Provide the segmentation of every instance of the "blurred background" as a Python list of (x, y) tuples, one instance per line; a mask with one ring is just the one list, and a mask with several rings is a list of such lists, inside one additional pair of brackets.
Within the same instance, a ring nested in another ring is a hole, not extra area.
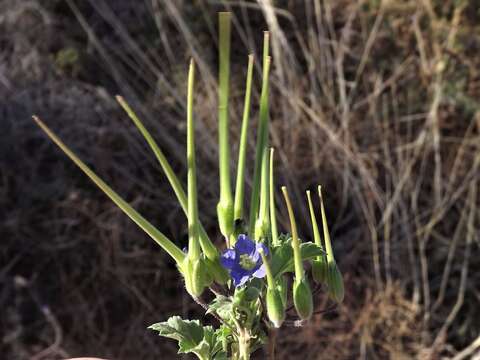
[[(176, 342), (159, 337), (145, 327), (175, 314), (215, 323), (187, 296), (173, 262), (125, 216), (34, 126), (30, 115), (37, 114), (89, 165), (163, 232), (182, 246), (187, 242), (186, 221), (153, 154), (112, 97), (121, 93), (141, 116), (181, 177), (185, 180), (185, 101), (188, 58), (194, 57), (199, 67), (195, 109), (197, 133), (201, 219), (221, 247), (214, 214), (218, 195), (216, 136), (217, 11), (233, 12), (231, 107), (231, 146), (236, 157), (248, 53), (260, 60), (263, 30), (270, 30), (273, 61), (271, 93), (271, 142), (276, 149), (276, 184), (290, 186), (304, 239), (311, 238), (304, 190), (323, 184), (335, 253), (345, 278), (346, 301), (333, 312), (316, 316), (306, 328), (283, 328), (279, 335), (279, 359), (480, 359), (480, 279), (478, 190), (480, 155), (480, 5), (475, 0), (331, 0), (185, 1), (153, 0), (1, 0), (0, 5), (0, 358), (5, 359), (57, 359), (87, 355), (115, 359), (176, 359)], [(257, 120), (261, 68), (257, 60), (252, 115), (254, 128)], [(286, 210), (279, 202), (280, 219), (285, 230)], [(328, 305), (323, 293), (316, 301), (320, 309)], [(250, 148), (253, 153), (255, 135), (251, 134)]]

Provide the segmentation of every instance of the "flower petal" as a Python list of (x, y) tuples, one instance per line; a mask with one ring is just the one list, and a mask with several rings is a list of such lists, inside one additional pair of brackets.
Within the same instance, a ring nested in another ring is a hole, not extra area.
[(261, 256), (259, 250), (260, 248), (263, 249), (265, 256), (268, 256), (269, 252), (268, 248), (265, 244), (261, 243), (256, 243), (256, 245), (255, 252), (251, 255), (251, 259), (256, 263), (261, 263)]
[(245, 235), (241, 233), (238, 237), (237, 241), (235, 244), (235, 250), (240, 254), (249, 254), (249, 255), (254, 253), (256, 248), (255, 243)]
[(253, 277), (260, 278), (264, 278), (266, 275), (266, 271), (265, 266), (263, 263), (252, 275)]
[(238, 266), (238, 262), (239, 260), (237, 256), (236, 251), (233, 249), (226, 249), (222, 254), (220, 260), (221, 263), (224, 268), (232, 270), (233, 268)]
[(247, 272), (243, 271), (240, 269), (233, 269), (231, 273), (231, 276), (233, 280), (234, 286), (237, 287), (241, 286), (247, 282), (250, 277), (250, 274)]
[(260, 248), (262, 248), (266, 257), (267, 256), (269, 255), (269, 250), (267, 246), (263, 243), (257, 243), (256, 246), (256, 251), (258, 252)]

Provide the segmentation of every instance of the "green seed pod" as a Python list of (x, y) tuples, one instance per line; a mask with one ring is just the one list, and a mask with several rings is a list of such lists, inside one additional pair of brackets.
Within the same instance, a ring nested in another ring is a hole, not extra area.
[(205, 287), (209, 280), (212, 281), (211, 276), (208, 275), (207, 267), (205, 265), (202, 259), (192, 260), (187, 257), (185, 260), (184, 267), (183, 272), (184, 270), (185, 283), (187, 292), (193, 297), (197, 298), (202, 294)]
[(310, 287), (306, 279), (302, 280), (294, 283), (293, 295), (294, 305), (296, 310), (299, 317), (304, 320), (308, 320), (311, 316), (313, 312), (313, 299)]
[(271, 289), (267, 289), (266, 300), (267, 314), (269, 319), (273, 323), (274, 327), (279, 328), (282, 324), (285, 319), (285, 309), (281, 294), (276, 288)]
[(329, 295), (332, 300), (338, 303), (342, 302), (344, 298), (344, 287), (343, 278), (341, 273), (337, 266), (336, 262), (330, 262), (328, 265), (328, 274), (327, 278), (328, 290)]
[(234, 232), (234, 221), (233, 217), (234, 213), (233, 201), (224, 202), (220, 201), (217, 205), (217, 215), (219, 223), (220, 230), (223, 235), (227, 238)]
[(328, 265), (325, 256), (321, 256), (316, 259), (312, 261), (312, 276), (315, 282), (320, 283), (325, 283), (327, 282), (328, 270)]
[(288, 282), (286, 276), (281, 276), (277, 281), (277, 288), (281, 296), (284, 307), (286, 307), (287, 302)]
[(263, 248), (261, 248), (258, 250), (262, 258), (263, 263), (265, 267), (267, 282), (266, 305), (267, 310), (267, 314), (270, 320), (276, 328), (280, 327), (285, 319), (285, 306), (286, 302), (283, 296), (283, 288), (286, 288), (286, 283), (283, 277), (277, 282), (274, 278), (271, 271), (270, 265), (266, 256), (264, 252)]

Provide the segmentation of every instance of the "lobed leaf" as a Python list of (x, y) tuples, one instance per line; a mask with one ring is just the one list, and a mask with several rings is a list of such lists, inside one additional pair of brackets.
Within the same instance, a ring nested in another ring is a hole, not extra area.
[[(274, 247), (272, 251), (272, 255), (270, 263), (271, 268), (273, 277), (277, 278), (284, 273), (294, 271), (294, 267), (293, 250), (290, 244), (291, 239), (283, 240), (283, 242), (278, 246)], [(308, 260), (313, 259), (325, 253), (324, 252), (321, 247), (311, 242), (304, 242), (300, 244), (300, 251), (302, 260)]]
[(220, 329), (215, 331), (211, 326), (202, 326), (198, 320), (184, 320), (178, 316), (173, 316), (164, 322), (153, 324), (147, 328), (158, 332), (160, 336), (170, 338), (178, 341), (179, 345), (179, 353), (194, 353), (200, 359), (210, 359), (215, 358), (222, 359), (223, 354), (222, 338), (223, 334)]

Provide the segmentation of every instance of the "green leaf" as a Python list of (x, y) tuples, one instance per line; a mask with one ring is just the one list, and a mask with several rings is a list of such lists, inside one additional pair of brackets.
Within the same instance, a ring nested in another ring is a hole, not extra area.
[(206, 313), (208, 314), (214, 312), (223, 319), (226, 320), (230, 318), (232, 313), (233, 305), (231, 298), (223, 296), (224, 295), (219, 295), (209, 304), (209, 308)]
[(211, 326), (202, 326), (198, 320), (184, 320), (178, 316), (173, 316), (165, 322), (157, 323), (148, 327), (156, 332), (157, 330), (160, 336), (162, 336), (173, 339), (178, 341), (179, 345), (179, 349), (178, 353), (194, 353), (200, 360), (212, 359), (218, 353), (219, 356), (223, 348), (222, 343), (222, 337), (223, 333), (213, 329)]
[[(272, 253), (271, 262), (272, 274), (274, 278), (278, 278), (282, 274), (286, 272), (293, 272), (294, 266), (293, 256), (293, 252), (292, 248), (290, 244), (291, 239), (287, 239), (281, 236), (278, 240), (281, 240), (281, 245), (277, 246), (273, 248)], [(300, 249), (302, 260), (307, 260), (312, 259), (325, 253), (324, 252), (321, 247), (311, 242), (305, 242), (300, 244)]]

